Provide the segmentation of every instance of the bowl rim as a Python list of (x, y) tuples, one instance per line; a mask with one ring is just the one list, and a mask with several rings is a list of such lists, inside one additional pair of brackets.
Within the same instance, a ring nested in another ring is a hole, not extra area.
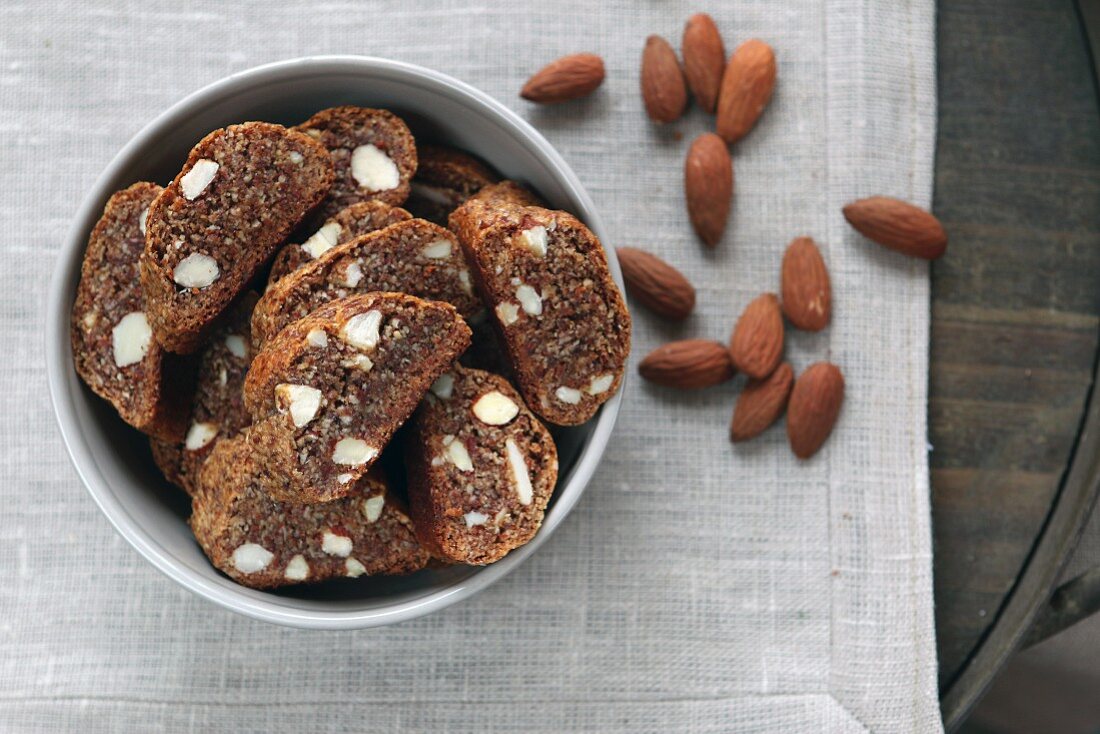
[[(415, 599), (389, 603), (377, 600), (373, 610), (313, 611), (293, 608), (276, 595), (248, 596), (246, 587), (228, 588), (216, 584), (174, 557), (153, 535), (136, 521), (105, 479), (80, 428), (73, 391), (82, 389), (74, 376), (70, 339), (71, 283), (80, 271), (87, 233), (81, 223), (97, 219), (112, 182), (138, 151), (164, 134), (178, 121), (212, 101), (261, 84), (334, 73), (384, 75), (420, 84), (467, 106), (509, 132), (540, 160), (579, 205), (578, 215), (606, 243), (605, 230), (591, 198), (565, 160), (535, 128), (494, 98), (470, 85), (438, 71), (410, 63), (370, 56), (348, 55), (319, 55), (283, 60), (242, 70), (190, 93), (148, 122), (111, 160), (82, 200), (58, 255), (49, 286), (45, 327), (47, 380), (54, 414), (65, 446), (75, 470), (94, 501), (122, 537), (160, 572), (195, 594), (226, 609), (265, 622), (300, 628), (333, 630), (369, 628), (413, 619), (452, 605), (483, 590), (516, 568), (550, 537), (580, 499), (604, 453), (620, 409), (625, 384), (603, 405), (581, 450), (568, 482), (559, 488), (554, 506), (547, 512), (540, 532), (527, 544), (465, 578)], [(604, 246), (612, 276), (621, 291), (624, 285), (614, 249)]]

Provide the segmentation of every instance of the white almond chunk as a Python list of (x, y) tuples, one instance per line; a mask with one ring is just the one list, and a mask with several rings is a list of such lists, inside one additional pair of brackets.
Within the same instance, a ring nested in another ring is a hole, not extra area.
[(363, 501), (361, 508), (364, 516), (366, 517), (367, 521), (372, 523), (378, 520), (382, 512), (385, 502), (385, 495), (376, 495)]
[(345, 565), (346, 569), (346, 576), (352, 578), (357, 578), (365, 574), (367, 570), (365, 566), (361, 562), (354, 558), (348, 558)]
[(350, 473), (342, 473), (337, 476), (337, 480), (341, 485), (345, 485), (349, 483), (354, 477), (354, 475)]
[(327, 554), (342, 557), (348, 557), (353, 549), (353, 543), (351, 538), (331, 532), (330, 530), (326, 530), (323, 534), (322, 541), (322, 550)]
[(521, 284), (516, 290), (516, 296), (525, 312), (531, 315), (536, 316), (541, 315), (542, 311), (542, 299), (539, 293), (532, 287), (526, 284)]
[(251, 574), (265, 569), (274, 558), (274, 554), (260, 545), (253, 543), (246, 543), (237, 548), (232, 555), (232, 562), (235, 569), (240, 573)]
[(216, 437), (219, 429), (218, 425), (210, 422), (196, 422), (191, 425), (186, 435), (184, 446), (186, 450), (192, 451), (196, 451), (205, 447)]
[(582, 397), (582, 394), (579, 390), (565, 386), (560, 386), (555, 390), (555, 395), (561, 402), (574, 405), (579, 403)]
[(289, 151), (288, 157), (291, 162), (295, 164), (300, 164), (304, 161), (304, 157), (300, 152), (296, 151)]
[(514, 419), (519, 411), (518, 405), (503, 393), (494, 390), (484, 394), (472, 405), (472, 412), (482, 422), (489, 425), (505, 425)]
[(485, 524), (489, 518), (484, 514), (476, 511), (473, 511), (465, 513), (464, 518), (467, 528), (471, 528), (477, 526), (481, 526)]
[(371, 191), (389, 190), (397, 187), (401, 181), (399, 171), (393, 160), (384, 152), (372, 144), (357, 146), (351, 157), (351, 172), (358, 185)]
[(453, 374), (449, 373), (444, 373), (434, 381), (430, 388), (431, 392), (441, 399), (447, 400), (452, 396), (455, 378)]
[(227, 348), (232, 355), (243, 360), (247, 358), (247, 345), (243, 336), (232, 334), (225, 337), (225, 343)]
[(125, 367), (140, 362), (146, 355), (152, 339), (152, 332), (145, 314), (139, 311), (126, 314), (112, 330), (112, 344), (115, 365), (119, 367)]
[(447, 240), (439, 240), (429, 244), (421, 250), (421, 254), (425, 257), (431, 259), (442, 259), (450, 257), (452, 250), (452, 243)]
[(349, 368), (356, 368), (364, 372), (369, 372), (374, 366), (373, 361), (365, 355), (356, 353), (350, 360), (345, 360), (342, 365)]
[(606, 374), (593, 378), (587, 390), (590, 395), (597, 395), (605, 393), (611, 386), (614, 381), (614, 375)]
[(496, 306), (495, 312), (502, 325), (508, 326), (514, 323), (518, 320), (519, 308), (517, 305), (510, 302), (502, 302)]
[(336, 222), (327, 222), (316, 232), (305, 241), (301, 246), (313, 259), (317, 259), (323, 254), (332, 248), (337, 245), (342, 229), (340, 224)]
[(345, 285), (350, 288), (355, 288), (362, 281), (363, 275), (362, 269), (358, 263), (353, 261), (345, 268)]
[(307, 334), (306, 340), (311, 346), (323, 348), (328, 346), (328, 336), (326, 331), (322, 329), (312, 329)]
[(376, 457), (379, 449), (369, 446), (363, 439), (351, 438), (344, 438), (339, 440), (335, 446), (332, 458), (335, 463), (343, 465), (362, 465)]
[(227, 386), (227, 370), (223, 367), (219, 369), (218, 381), (219, 385), (223, 387)]
[(316, 415), (320, 407), (322, 396), (321, 391), (311, 386), (283, 383), (276, 386), (275, 393), (281, 408), (289, 411), (295, 427), (300, 428), (308, 424)]
[(522, 505), (529, 505), (533, 498), (533, 490), (525, 458), (515, 442), (510, 437), (506, 442), (507, 459), (511, 469), (518, 499)]
[(209, 159), (199, 159), (192, 167), (180, 180), (180, 189), (184, 197), (192, 202), (204, 191), (214, 178), (219, 169), (219, 163)]
[(468, 270), (463, 269), (458, 272), (458, 279), (461, 287), (464, 292), (470, 296), (473, 292), (470, 279), (470, 275)]
[(461, 471), (466, 472), (474, 471), (471, 459), (466, 447), (462, 441), (455, 440), (455, 436), (451, 435), (445, 435), (442, 440), (445, 450), (445, 455), (447, 459)]
[(94, 327), (98, 320), (97, 314), (93, 311), (89, 311), (82, 317), (82, 322), (86, 330), (90, 330)]
[(383, 314), (377, 310), (371, 310), (365, 313), (354, 316), (346, 322), (341, 331), (341, 337), (345, 342), (358, 349), (371, 350), (377, 346), (380, 336), (380, 328)]
[(296, 581), (302, 581), (308, 578), (310, 571), (308, 563), (302, 554), (296, 554), (288, 563), (285, 570), (284, 576), (287, 580)]
[(186, 288), (203, 288), (209, 286), (218, 279), (220, 272), (217, 262), (208, 255), (200, 253), (194, 253), (184, 258), (175, 268), (173, 272), (173, 280), (179, 285)]
[(139, 216), (138, 224), (139, 230), (142, 235), (145, 235), (146, 233), (147, 220), (149, 212), (149, 208), (147, 205), (142, 211)]
[(536, 226), (522, 232), (519, 237), (522, 244), (537, 256), (543, 257), (547, 254), (548, 238), (546, 227), (541, 226)]

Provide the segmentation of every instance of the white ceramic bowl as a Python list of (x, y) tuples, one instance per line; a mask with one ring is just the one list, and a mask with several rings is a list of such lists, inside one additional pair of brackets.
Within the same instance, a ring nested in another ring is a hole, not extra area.
[[(150, 460), (145, 438), (122, 423), (109, 405), (95, 397), (79, 380), (73, 368), (69, 338), (69, 318), (87, 237), (112, 192), (141, 179), (166, 184), (180, 168), (190, 148), (210, 130), (253, 119), (294, 125), (320, 109), (346, 103), (386, 108), (406, 118), (419, 140), (432, 140), (472, 151), (507, 176), (530, 184), (553, 205), (573, 212), (605, 240), (601, 223), (591, 200), (567, 164), (537, 131), (491, 97), (446, 75), (404, 63), (368, 57), (310, 57), (253, 68), (201, 89), (164, 112), (133, 138), (111, 162), (83, 201), (62, 250), (50, 288), (46, 329), (48, 381), (59, 426), (74, 465), (92, 497), (123, 537), (157, 568), (184, 587), (228, 609), (268, 622), (310, 628), (328, 629), (373, 627), (415, 618), (467, 598), (512, 571), (548, 539), (578, 501), (604, 452), (621, 403), (621, 389), (586, 426), (556, 432), (561, 462), (560, 479), (539, 534), (532, 541), (491, 566), (426, 570), (407, 577), (358, 579), (272, 592), (255, 591), (235, 584), (209, 565), (186, 525), (190, 505), (180, 491), (168, 486)], [(613, 252), (607, 252), (615, 280), (622, 287), (621, 275)]]

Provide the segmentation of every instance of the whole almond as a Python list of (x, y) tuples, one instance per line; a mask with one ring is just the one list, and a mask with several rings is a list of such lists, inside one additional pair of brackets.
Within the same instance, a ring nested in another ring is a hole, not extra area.
[(787, 408), (787, 429), (789, 444), (797, 457), (807, 459), (817, 452), (830, 435), (837, 420), (844, 396), (844, 380), (840, 369), (829, 362), (819, 362), (808, 367), (793, 385)]
[(790, 243), (784, 255), (781, 268), (781, 287), (782, 309), (788, 320), (797, 328), (809, 331), (819, 331), (829, 323), (831, 314), (831, 288), (828, 270), (817, 246), (810, 237), (798, 237)]
[(765, 293), (750, 302), (740, 316), (732, 334), (729, 351), (733, 365), (740, 371), (753, 378), (765, 378), (775, 370), (782, 358), (784, 343), (784, 327), (778, 299), (774, 293)]
[(683, 59), (684, 73), (688, 86), (702, 109), (709, 113), (715, 112), (722, 77), (726, 62), (725, 48), (716, 24), (709, 14), (699, 13), (689, 17), (684, 29), (681, 50)]
[(695, 290), (689, 281), (677, 270), (663, 260), (643, 250), (627, 247), (619, 247), (617, 253), (627, 290), (639, 302), (659, 315), (672, 319), (682, 320), (692, 313), (695, 302)]
[(732, 442), (741, 442), (752, 438), (763, 432), (781, 417), (785, 409), (794, 379), (793, 370), (789, 363), (782, 363), (770, 376), (762, 380), (748, 380), (737, 401), (731, 424), (730, 434)]
[(723, 75), (718, 99), (716, 128), (719, 135), (730, 144), (737, 142), (749, 132), (771, 99), (776, 79), (776, 62), (773, 50), (768, 44), (757, 39), (750, 39), (737, 48), (730, 58)]
[(709, 387), (730, 379), (734, 373), (727, 350), (720, 342), (698, 339), (673, 342), (660, 346), (644, 358), (638, 368), (640, 375), (647, 380), (663, 386), (688, 389)]
[(929, 212), (899, 199), (880, 196), (874, 196), (853, 202), (843, 207), (843, 214), (852, 227), (868, 238), (888, 248), (913, 257), (934, 260), (943, 255), (947, 245), (947, 235), (938, 219)]
[(647, 39), (643, 52), (641, 70), (641, 90), (647, 114), (653, 120), (659, 123), (669, 123), (678, 119), (684, 111), (687, 100), (687, 93), (683, 73), (673, 48), (664, 38), (651, 34)]
[(685, 162), (685, 196), (690, 220), (697, 235), (710, 247), (715, 246), (722, 237), (728, 221), (734, 185), (732, 162), (726, 143), (714, 133), (702, 133), (690, 146)]
[(528, 80), (521, 92), (522, 97), (533, 102), (545, 104), (558, 103), (586, 96), (596, 90), (605, 79), (605, 68), (601, 57), (590, 53), (578, 53), (557, 59), (541, 69)]

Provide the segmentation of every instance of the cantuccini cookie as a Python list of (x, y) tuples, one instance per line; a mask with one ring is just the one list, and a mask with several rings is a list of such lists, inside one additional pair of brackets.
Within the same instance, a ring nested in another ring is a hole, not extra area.
[(411, 415), (422, 395), (468, 346), (471, 332), (452, 305), (397, 293), (366, 293), (331, 302), (285, 328), (257, 354), (244, 384), (245, 407), (255, 421), (245, 434), (257, 460), (257, 483), (276, 500), (308, 503), (326, 502), (347, 495), (371, 466), (396, 429)]
[(149, 312), (144, 303), (139, 274), (139, 259), (143, 249), (149, 208), (162, 189), (155, 184), (140, 182), (114, 194), (107, 202), (103, 214), (91, 233), (84, 256), (79, 284), (71, 315), (71, 341), (76, 371), (93, 392), (113, 405), (125, 422), (146, 433), (170, 441), (181, 439), (187, 424), (188, 404), (191, 394), (190, 366), (178, 357), (165, 353), (153, 337)]
[(494, 562), (536, 535), (556, 482), (558, 466), (556, 447), (549, 432), (524, 404), (519, 394), (503, 377), (479, 370), (457, 367), (437, 379), (414, 416), (405, 447), (410, 505), (418, 539), (435, 557), (451, 562), (481, 565)]
[(414, 215), (445, 226), (450, 213), (480, 189), (499, 180), (499, 176), (480, 160), (464, 152), (447, 147), (422, 145), (418, 147), (418, 169), (411, 183), (411, 190), (406, 206)]
[(322, 215), (327, 217), (353, 204), (367, 200), (376, 200), (395, 205), (401, 205), (408, 197), (411, 180), (417, 169), (418, 159), (414, 138), (404, 121), (389, 111), (352, 106), (342, 106), (323, 110), (295, 128), (317, 140), (329, 150), (336, 170), (336, 180), (322, 208)]
[(464, 254), (452, 232), (422, 219), (410, 219), (389, 226), (332, 248), (313, 261), (294, 271), (269, 288), (257, 306), (253, 316), (253, 338), (260, 349), (288, 324), (303, 317), (324, 304), (353, 294), (378, 291), (407, 293), (429, 300), (445, 301), (455, 306), (465, 318), (484, 308), (474, 292)]
[(255, 461), (243, 437), (220, 442), (201, 470), (190, 524), (198, 542), (214, 566), (239, 583), (254, 588), (269, 588), (324, 581), (332, 578), (411, 573), (425, 567), (429, 556), (417, 541), (406, 509), (393, 495), (381, 475), (374, 472), (357, 481), (343, 499), (319, 505), (283, 503), (270, 499), (255, 480)]
[(204, 138), (192, 150), (180, 174), (154, 199), (147, 216), (145, 249), (141, 259), (141, 278), (148, 313), (155, 337), (167, 350), (183, 353), (194, 352), (215, 321), (294, 228), (325, 196), (333, 182), (333, 166), (326, 149), (310, 136), (268, 123), (250, 122), (215, 131)]

